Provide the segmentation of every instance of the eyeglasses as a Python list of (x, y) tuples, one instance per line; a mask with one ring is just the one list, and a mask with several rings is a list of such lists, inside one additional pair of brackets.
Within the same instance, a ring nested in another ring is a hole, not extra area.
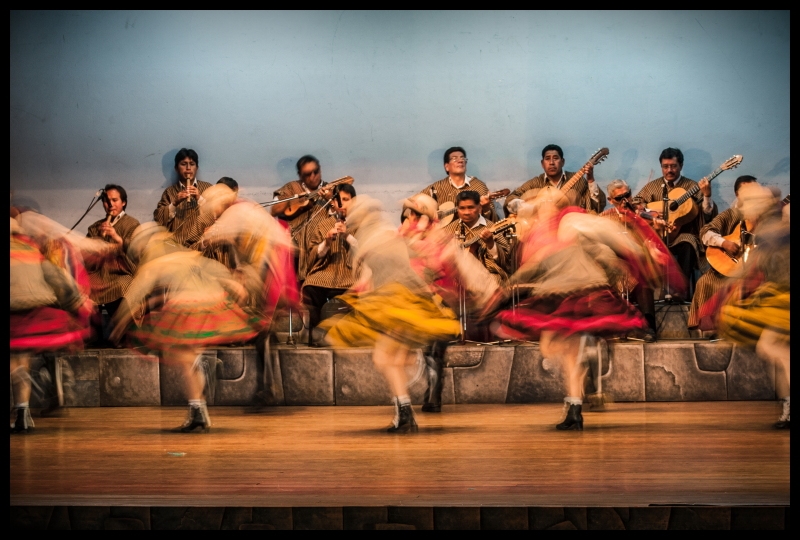
[(469, 162), (467, 161), (469, 160), (465, 157), (460, 157), (454, 156), (449, 158), (449, 161), (454, 162), (459, 162), (463, 161), (465, 163)]
[(301, 173), (301, 177), (304, 178), (308, 178), (315, 175), (319, 174), (320, 170), (321, 169), (317, 168), (316, 169), (306, 172)]
[(662, 164), (661, 167), (664, 170), (678, 170), (681, 166), (682, 165), (676, 164)]
[(627, 191), (627, 192), (615, 197), (611, 197), (611, 201), (612, 200), (616, 202), (620, 202), (623, 200), (631, 197), (631, 191)]

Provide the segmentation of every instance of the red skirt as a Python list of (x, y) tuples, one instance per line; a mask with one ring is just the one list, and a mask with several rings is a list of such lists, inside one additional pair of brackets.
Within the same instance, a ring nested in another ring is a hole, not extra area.
[(616, 295), (608, 288), (588, 290), (566, 296), (536, 296), (525, 299), (518, 306), (516, 311), (506, 310), (498, 314), (493, 329), (498, 336), (504, 339), (539, 340), (542, 331), (549, 330), (566, 336), (577, 333), (589, 333), (595, 335), (614, 335), (646, 327), (647, 323), (642, 315), (633, 305)]
[(242, 343), (256, 336), (259, 330), (263, 329), (263, 321), (261, 317), (249, 314), (233, 302), (221, 301), (215, 304), (186, 303), (168, 302), (160, 310), (151, 312), (145, 316), (141, 326), (132, 326), (128, 331), (128, 338), (134, 348), (146, 348), (153, 351), (162, 351), (174, 347), (202, 348), (231, 343)]
[(89, 337), (88, 319), (82, 315), (75, 315), (60, 309), (52, 307), (41, 307), (28, 310), (10, 313), (10, 351), (15, 352), (29, 352), (33, 353), (57, 350), (66, 350), (73, 351), (82, 349), (84, 339)]

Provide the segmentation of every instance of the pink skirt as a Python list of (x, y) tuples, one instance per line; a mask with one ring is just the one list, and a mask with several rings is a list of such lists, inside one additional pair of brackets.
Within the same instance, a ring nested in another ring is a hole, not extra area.
[(52, 307), (40, 307), (34, 309), (10, 313), (10, 351), (15, 352), (29, 352), (33, 353), (57, 350), (66, 350), (73, 351), (83, 349), (83, 340), (89, 337), (88, 318), (82, 315), (75, 315), (60, 309)]

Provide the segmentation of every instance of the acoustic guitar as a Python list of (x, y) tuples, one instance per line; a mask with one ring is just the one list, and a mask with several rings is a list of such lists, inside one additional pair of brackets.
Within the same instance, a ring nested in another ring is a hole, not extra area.
[(323, 189), (327, 189), (332, 188), (338, 185), (348, 184), (352, 184), (354, 180), (351, 176), (345, 176), (324, 185), (317, 189), (306, 194), (301, 194), (301, 196), (288, 202), (287, 208), (282, 212), (281, 217), (289, 221), (295, 218), (301, 213), (310, 210), (313, 204), (320, 202), (319, 192)]
[(526, 191), (523, 195), (524, 200), (533, 201), (534, 204), (546, 201), (556, 204), (567, 205), (572, 205), (576, 204), (574, 196), (568, 195), (569, 192), (582, 177), (587, 173), (589, 168), (594, 166), (605, 160), (609, 153), (609, 149), (606, 146), (597, 150), (583, 166), (566, 182), (559, 189), (549, 184), (542, 188), (537, 188)]
[[(667, 219), (670, 243), (680, 234), (681, 227), (696, 218), (699, 209), (692, 198), (700, 191), (699, 183), (688, 190), (677, 187), (669, 191), (668, 196), (669, 200), (668, 205)], [(709, 182), (715, 178), (724, 171), (736, 168), (744, 160), (742, 155), (734, 155), (723, 163), (706, 178)], [(658, 217), (663, 219), (664, 201), (655, 201), (645, 204), (648, 210), (656, 213)]]
[[(448, 201), (441, 204), (438, 210), (439, 228), (444, 227), (451, 223), (457, 210), (456, 205), (452, 202)], [(505, 197), (511, 192), (508, 188), (486, 194), (490, 202), (500, 198)]]
[[(492, 233), (495, 236), (515, 226), (516, 224), (516, 216), (511, 216), (495, 223), (491, 227), (487, 227)], [(475, 245), (479, 245), (476, 243), (481, 239), (478, 233), (476, 233), (470, 229), (466, 229), (471, 236), (460, 244), (460, 248), (470, 248)]]
[[(733, 257), (721, 247), (713, 246), (706, 247), (706, 257), (712, 268), (721, 274), (727, 277), (733, 277), (741, 274), (740, 268), (746, 263), (752, 250), (756, 248), (755, 238), (751, 231), (752, 229), (752, 223), (741, 221), (734, 232), (729, 235), (723, 237), (725, 240), (733, 242), (740, 246), (740, 251)], [(790, 203), (790, 195), (787, 195), (781, 202), (782, 207)]]

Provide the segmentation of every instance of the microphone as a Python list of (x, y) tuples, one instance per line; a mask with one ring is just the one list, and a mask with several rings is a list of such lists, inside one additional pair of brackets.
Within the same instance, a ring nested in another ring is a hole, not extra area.
[(94, 196), (96, 198), (100, 197), (100, 195), (104, 192), (104, 188), (99, 188), (101, 189), (97, 190)]

